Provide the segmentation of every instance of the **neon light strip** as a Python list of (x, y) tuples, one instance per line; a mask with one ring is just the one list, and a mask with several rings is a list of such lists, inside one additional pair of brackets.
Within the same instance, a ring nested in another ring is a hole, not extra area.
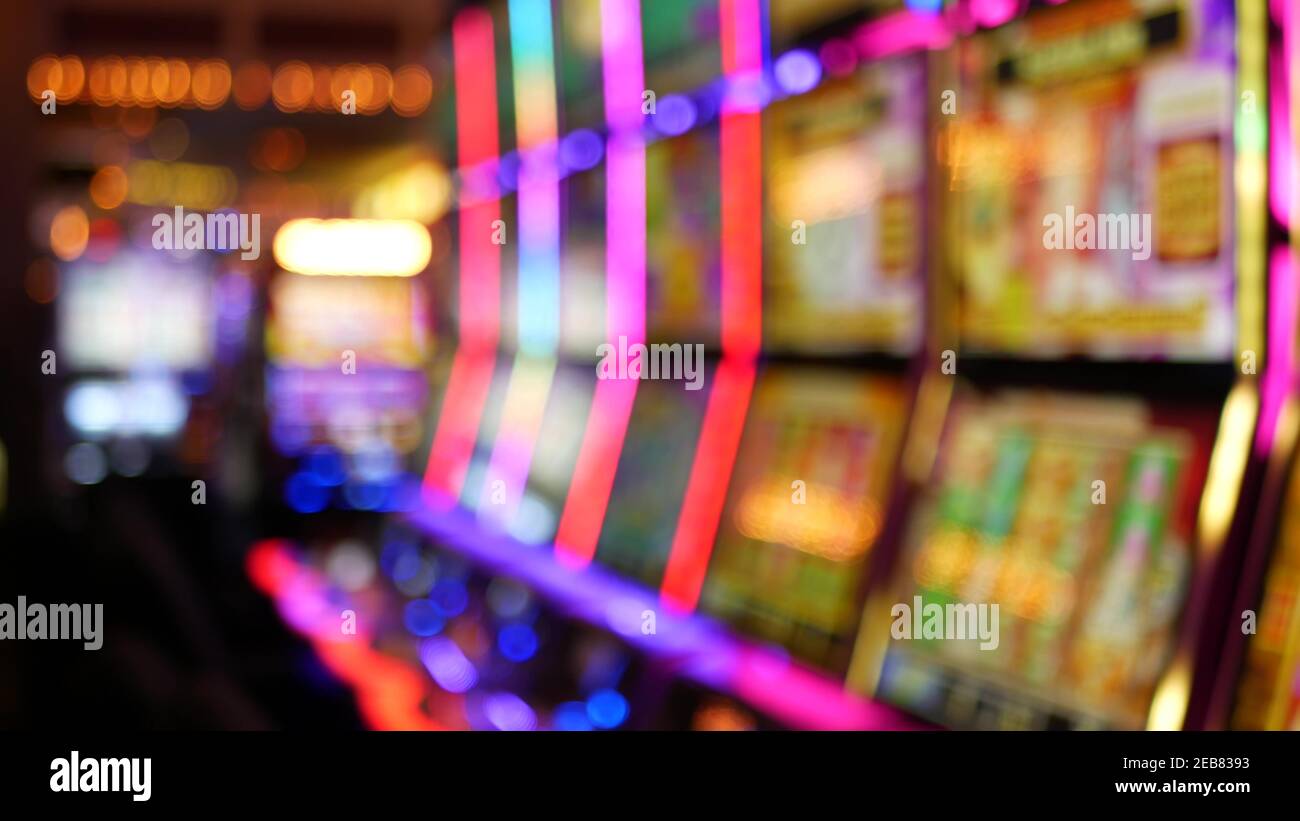
[(690, 612), (697, 605), (707, 570), (756, 375), (756, 366), (751, 360), (724, 357), (716, 372), (703, 423), (700, 437), (660, 591), (666, 603), (679, 610)]
[(512, 519), (522, 497), (556, 366), (560, 316), (560, 193), (556, 150), (557, 118), (550, 0), (510, 0), (509, 7), (518, 146), (521, 154), (520, 182), (518, 194), (519, 252), (518, 295), (518, 348), (507, 392), (500, 429), (492, 453), (479, 508), (483, 516), (507, 525)]
[[(1253, 352), (1258, 355), (1265, 343), (1265, 296), (1267, 265), (1268, 206), (1267, 202), (1268, 164), (1268, 139), (1267, 106), (1256, 105), (1248, 109), (1238, 104), (1234, 134), (1236, 151), (1234, 181), (1236, 185), (1238, 322), (1238, 353)], [(1266, 99), (1267, 77), (1267, 11), (1263, 4), (1249, 0), (1237, 0), (1238, 100), (1247, 94), (1257, 102)]]
[(717, 371), (661, 587), (661, 594), (668, 605), (690, 612), (697, 605), (713, 547), (755, 379), (755, 360), (761, 344), (762, 205), (761, 94), (755, 93), (764, 68), (765, 38), (762, 0), (721, 0), (719, 8), (723, 64), (728, 86), (720, 126), (722, 224), (721, 297), (723, 358)]
[(885, 17), (865, 23), (856, 30), (854, 38), (860, 58), (864, 60), (875, 60), (917, 49), (938, 49), (947, 47), (954, 38), (953, 23), (945, 16), (919, 14), (908, 11), (902, 11)]
[(494, 444), (482, 494), (479, 498), (478, 509), (482, 518), (506, 526), (512, 521), (522, 497), (557, 363), (554, 357), (539, 359), (520, 354), (515, 357), (504, 403), (500, 427)]
[[(611, 133), (606, 156), (606, 339), (614, 345), (622, 335), (631, 344), (645, 341), (646, 292), (646, 198), (645, 143), (639, 132), (642, 121), (640, 103), (644, 82), (639, 0), (601, 0), (602, 55), (606, 117)], [(603, 380), (598, 382), (566, 502), (556, 534), (557, 557), (572, 568), (588, 565), (595, 554), (637, 391), (638, 380)]]
[[(671, 670), (708, 687), (733, 694), (793, 727), (807, 729), (926, 729), (928, 725), (911, 719), (895, 709), (849, 693), (839, 681), (791, 661), (787, 655), (735, 637), (714, 622), (696, 615), (684, 616), (661, 610), (652, 594), (595, 563), (581, 573), (571, 573), (544, 551), (532, 550), (508, 535), (485, 533), (468, 511), (457, 510), (442, 516), (428, 509), (415, 511), (406, 519), (443, 547), (465, 557), (487, 572), (517, 579), (553, 605), (560, 614), (613, 633), (652, 660), (671, 665)], [(642, 633), (642, 614), (647, 610), (658, 610), (655, 635)]]
[(1291, 246), (1278, 246), (1273, 249), (1270, 262), (1268, 336), (1268, 354), (1261, 382), (1261, 401), (1260, 420), (1256, 435), (1255, 449), (1257, 454), (1265, 457), (1271, 451), (1278, 432), (1281, 408), (1295, 381), (1296, 365), (1295, 336), (1298, 311), (1297, 300), (1297, 284)]
[[(501, 211), (493, 174), (476, 174), (476, 200), (461, 208), (459, 223), (460, 260), (459, 279), (459, 343), (425, 473), (424, 486), (454, 500), (461, 495), (492, 378), (500, 322), (500, 250), (491, 236)], [(458, 14), (452, 25), (457, 117), (457, 145), (461, 167), (491, 170), (499, 152), (493, 20), (485, 10), (473, 9)]]
[(519, 351), (538, 356), (553, 355), (558, 345), (560, 281), (560, 197), (556, 147), (558, 133), (550, 0), (510, 0), (509, 6), (518, 145), (521, 157), (518, 209), (519, 229), (519, 290), (518, 307)]

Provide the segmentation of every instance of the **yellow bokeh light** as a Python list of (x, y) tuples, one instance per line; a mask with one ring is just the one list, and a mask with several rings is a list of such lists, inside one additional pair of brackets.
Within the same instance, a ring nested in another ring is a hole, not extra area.
[(430, 235), (422, 224), (408, 220), (341, 220), (298, 219), (290, 221), (280, 228), (274, 239), (273, 252), (276, 262), (286, 270), (307, 275), (379, 276), (408, 277), (420, 273), (427, 265), (431, 256), (432, 246)]

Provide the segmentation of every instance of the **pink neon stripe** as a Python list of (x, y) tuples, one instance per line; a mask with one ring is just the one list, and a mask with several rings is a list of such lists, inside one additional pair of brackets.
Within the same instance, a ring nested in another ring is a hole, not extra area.
[(618, 345), (618, 336), (626, 336), (629, 344), (645, 341), (646, 305), (646, 171), (645, 146), (639, 137), (614, 137), (607, 146), (606, 258), (607, 270), (606, 287), (607, 291), (606, 316), (608, 341)]
[(606, 120), (615, 130), (639, 126), (642, 118), (641, 108), (644, 83), (640, 0), (602, 0), (601, 9), (603, 84), (605, 101)]
[(1270, 55), (1269, 61), (1270, 71), (1270, 189), (1269, 193), (1270, 203), (1274, 217), (1289, 230), (1291, 226), (1291, 187), (1293, 176), (1293, 165), (1296, 161), (1291, 140), (1290, 105), (1289, 81), (1285, 49)]
[[(623, 335), (631, 345), (645, 340), (646, 290), (645, 145), (637, 134), (621, 135), (618, 130), (638, 127), (641, 120), (640, 99), (644, 87), (639, 0), (602, 0), (602, 42), (606, 114), (611, 130), (606, 163), (606, 337), (615, 346)], [(559, 559), (573, 568), (587, 565), (595, 555), (637, 391), (636, 380), (598, 382), (570, 489), (557, 531), (556, 544)]]
[(1295, 333), (1298, 309), (1296, 276), (1292, 248), (1284, 245), (1274, 248), (1270, 262), (1268, 334), (1269, 344), (1264, 372), (1261, 382), (1261, 407), (1256, 439), (1256, 452), (1264, 456), (1270, 451), (1277, 432), (1276, 428), (1282, 404), (1294, 385), (1296, 370)]
[(952, 40), (954, 21), (942, 15), (921, 15), (903, 11), (863, 24), (855, 33), (854, 37), (860, 57), (865, 60), (873, 60), (908, 51), (923, 48), (934, 49), (946, 47)]
[(721, 0), (719, 6), (723, 70), (725, 74), (731, 74), (760, 71), (763, 67), (763, 47), (762, 14), (760, 0)]
[[(459, 222), (460, 255), (459, 286), (459, 343), (425, 473), (424, 488), (436, 490), (453, 502), (460, 497), (494, 371), (494, 351), (499, 339), (500, 248), (491, 241), (492, 223), (499, 218), (500, 206), (493, 191), (481, 191), (483, 198), (461, 210)], [(457, 137), (461, 167), (474, 167), (495, 159), (498, 151), (493, 23), (489, 14), (479, 8), (464, 11), (453, 20), (454, 69), (457, 94)]]
[(756, 365), (748, 359), (723, 358), (715, 375), (715, 384), (709, 398), (699, 442), (661, 588), (661, 594), (666, 603), (678, 610), (691, 612), (698, 603), (717, 531), (755, 379)]

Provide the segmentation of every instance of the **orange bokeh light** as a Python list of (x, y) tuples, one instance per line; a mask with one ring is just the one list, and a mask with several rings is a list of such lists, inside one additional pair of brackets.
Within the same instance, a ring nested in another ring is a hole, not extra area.
[(192, 74), (191, 91), (193, 101), (202, 109), (215, 109), (224, 104), (230, 95), (232, 86), (232, 78), (229, 66), (224, 60), (214, 59), (200, 62), (194, 66)]
[(272, 97), (276, 107), (285, 112), (298, 112), (305, 108), (311, 100), (314, 86), (314, 79), (310, 67), (302, 61), (291, 61), (281, 65), (276, 69), (271, 86)]
[(111, 210), (121, 205), (128, 193), (128, 178), (125, 172), (120, 166), (110, 165), (99, 169), (92, 178), (89, 189), (90, 197), (96, 206), (104, 210)]
[(237, 105), (244, 110), (254, 110), (263, 107), (270, 97), (272, 86), (272, 75), (268, 66), (260, 61), (250, 61), (240, 65), (233, 78), (233, 94)]
[(69, 205), (57, 212), (50, 226), (50, 248), (61, 259), (68, 261), (75, 260), (84, 253), (89, 239), (89, 221), (84, 210), (76, 205)]
[(422, 66), (410, 64), (399, 69), (393, 77), (391, 104), (394, 111), (401, 116), (414, 117), (424, 112), (431, 101), (433, 83), (429, 72)]

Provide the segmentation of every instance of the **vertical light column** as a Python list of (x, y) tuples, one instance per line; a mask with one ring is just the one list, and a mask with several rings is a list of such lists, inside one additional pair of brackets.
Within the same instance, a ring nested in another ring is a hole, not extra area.
[[(646, 290), (646, 177), (641, 102), (644, 85), (640, 0), (601, 0), (602, 60), (606, 119), (610, 133), (606, 153), (606, 341), (617, 347), (621, 335), (629, 345), (645, 342)], [(638, 380), (599, 380), (556, 538), (557, 557), (568, 566), (583, 567), (594, 557), (636, 395)]]
[(761, 341), (762, 210), (761, 117), (765, 38), (762, 0), (719, 0), (723, 70), (728, 84), (720, 121), (722, 227), (722, 359), (717, 370), (661, 589), (663, 600), (676, 609), (690, 611), (697, 605), (716, 535), (754, 383), (757, 356)]
[(512, 520), (523, 493), (555, 372), (560, 322), (560, 198), (557, 147), (557, 100), (550, 0), (511, 0), (508, 4), (518, 147), (520, 158), (518, 197), (518, 349), (508, 385), (500, 428), (491, 457), (479, 510), (482, 517), (506, 525)]
[(423, 483), (431, 503), (445, 508), (460, 498), (493, 375), (500, 320), (500, 247), (491, 240), (501, 209), (494, 168), (499, 154), (494, 28), (490, 14), (478, 8), (459, 13), (452, 24), (458, 163), (468, 182), (459, 216), (459, 336), (458, 345)]

